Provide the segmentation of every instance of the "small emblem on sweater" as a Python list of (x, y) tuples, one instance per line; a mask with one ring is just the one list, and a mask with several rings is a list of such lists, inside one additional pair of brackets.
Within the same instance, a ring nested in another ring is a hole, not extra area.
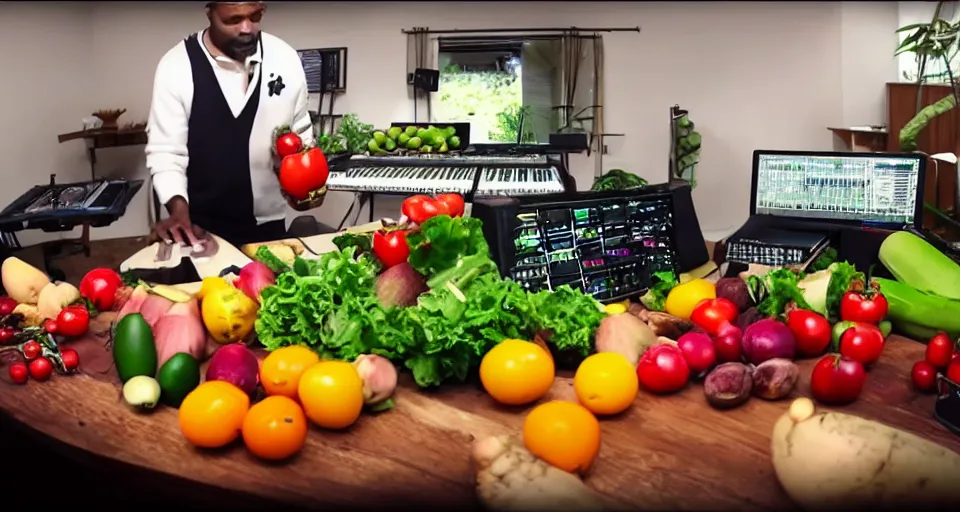
[(282, 76), (277, 76), (276, 78), (269, 81), (267, 85), (268, 87), (268, 97), (279, 96), (286, 85), (283, 83)]

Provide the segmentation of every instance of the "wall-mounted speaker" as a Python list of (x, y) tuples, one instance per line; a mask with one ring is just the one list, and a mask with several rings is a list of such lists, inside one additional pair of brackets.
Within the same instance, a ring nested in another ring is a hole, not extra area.
[(413, 83), (414, 87), (422, 91), (431, 92), (437, 92), (439, 88), (439, 70), (421, 68), (417, 68), (413, 74)]

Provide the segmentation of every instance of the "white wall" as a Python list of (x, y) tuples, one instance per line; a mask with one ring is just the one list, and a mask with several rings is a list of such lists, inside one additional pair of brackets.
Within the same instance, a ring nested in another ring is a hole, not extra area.
[[(421, 26), (443, 29), (550, 27), (642, 26), (642, 33), (605, 33), (605, 131), (627, 135), (609, 140), (602, 168), (620, 167), (655, 181), (665, 180), (668, 149), (667, 109), (676, 102), (689, 110), (705, 140), (695, 197), (702, 226), (709, 233), (731, 230), (741, 224), (747, 215), (751, 152), (758, 148), (829, 149), (833, 142), (826, 126), (883, 122), (882, 84), (895, 74), (895, 62), (887, 57), (897, 20), (890, 9), (878, 3), (858, 8), (835, 3), (779, 3), (721, 2), (619, 3), (593, 2), (571, 3), (500, 2), (442, 3), (435, 9), (415, 9), (398, 2), (336, 3), (269, 3), (263, 27), (296, 47), (348, 46), (348, 93), (337, 100), (336, 111), (357, 113), (364, 121), (381, 126), (413, 115), (406, 84), (406, 38), (400, 29)], [(44, 43), (47, 50), (33, 50), (36, 55), (56, 55), (56, 65), (33, 64), (29, 72), (36, 84), (46, 75), (43, 97), (72, 94), (72, 101), (32, 102), (1, 97), (25, 119), (42, 114), (28, 129), (46, 142), (38, 144), (39, 160), (20, 150), (26, 141), (8, 142), (7, 153), (17, 153), (18, 161), (32, 163), (29, 177), (18, 178), (19, 189), (42, 181), (51, 169), (83, 175), (82, 147), (55, 144), (55, 135), (72, 128), (83, 116), (98, 108), (126, 107), (121, 123), (146, 119), (155, 63), (177, 40), (206, 25), (198, 2), (147, 2), (143, 3), (87, 3), (57, 10), (45, 6), (0, 4), (1, 22), (13, 25), (0, 33), (6, 48), (19, 38), (42, 33), (62, 43)], [(144, 177), (142, 147), (101, 151), (103, 172)], [(123, 221), (95, 232), (95, 237), (128, 236), (146, 232), (146, 192), (142, 192)], [(352, 196), (332, 193), (317, 216), (333, 224), (344, 214)], [(592, 158), (575, 158), (572, 171), (582, 187), (589, 187), (594, 173)], [(24, 172), (9, 166), (7, 173)]]

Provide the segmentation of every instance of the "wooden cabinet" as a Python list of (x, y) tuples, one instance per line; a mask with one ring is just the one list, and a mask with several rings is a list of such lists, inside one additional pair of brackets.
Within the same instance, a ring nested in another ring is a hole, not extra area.
[[(887, 83), (888, 109), (888, 151), (899, 152), (899, 131), (916, 115), (917, 93), (918, 85), (913, 83)], [(935, 118), (926, 128), (921, 131), (917, 139), (918, 150), (931, 155), (944, 152), (960, 154), (960, 107)], [(924, 194), (925, 201), (944, 211), (956, 211), (957, 177), (957, 168), (953, 165), (941, 163), (936, 167), (931, 163), (928, 168)], [(952, 93), (950, 87), (945, 85), (924, 85), (921, 92), (921, 106), (930, 105)], [(925, 217), (925, 224), (934, 219)]]

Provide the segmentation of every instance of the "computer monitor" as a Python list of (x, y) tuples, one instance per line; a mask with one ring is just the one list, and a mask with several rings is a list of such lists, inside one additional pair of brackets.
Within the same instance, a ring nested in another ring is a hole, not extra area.
[(922, 194), (926, 163), (925, 156), (913, 154), (816, 152), (774, 151), (756, 150), (753, 158), (751, 202), (751, 215), (767, 215), (855, 224), (869, 224), (887, 227), (919, 227), (923, 207)]

